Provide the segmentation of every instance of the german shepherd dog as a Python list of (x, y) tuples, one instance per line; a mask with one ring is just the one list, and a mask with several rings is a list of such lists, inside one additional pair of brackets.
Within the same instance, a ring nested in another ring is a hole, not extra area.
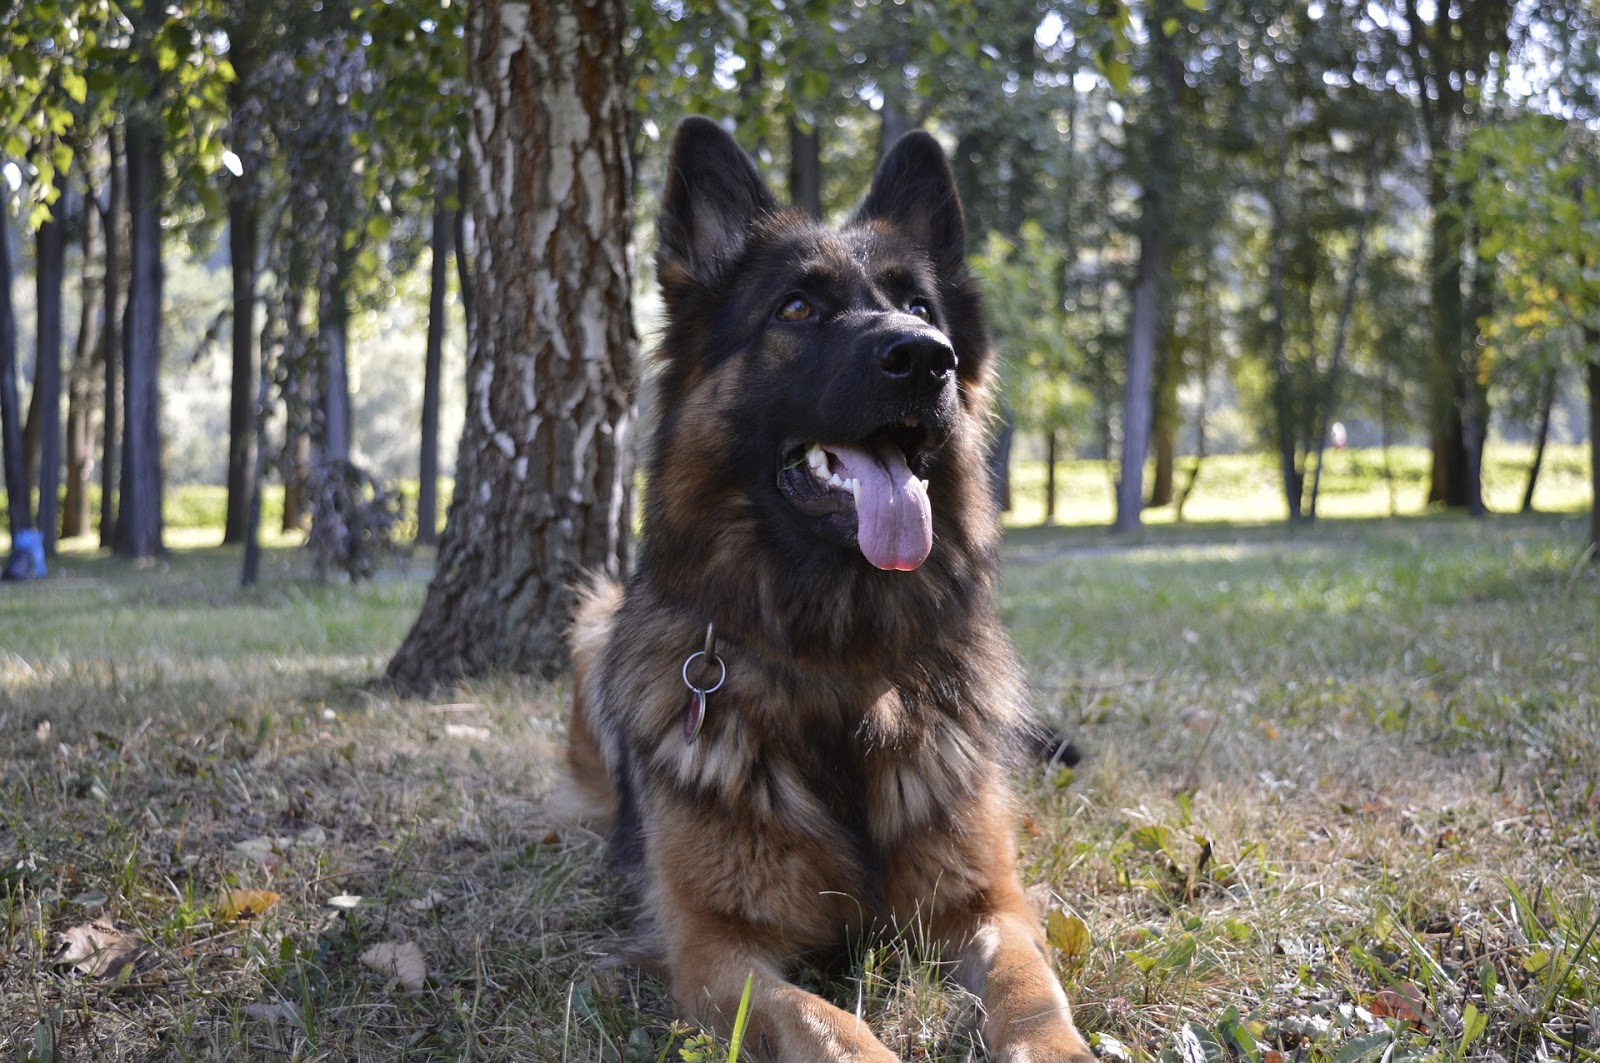
[(577, 677), (567, 762), (592, 820), (611, 829), (613, 856), (638, 892), (642, 943), (685, 1015), (726, 1035), (752, 978), (745, 1053), (795, 1063), (896, 1058), (858, 1018), (788, 980), (794, 960), (837, 952), (866, 930), (915, 926), (941, 949), (957, 980), (981, 997), (980, 1029), (992, 1060), (1089, 1061), (1019, 880), (1005, 763), (1023, 725), (1020, 671), (994, 611), (999, 532), (982, 462), (986, 392), (994, 361), (976, 288), (964, 264), (965, 224), (950, 169), (935, 139), (910, 133), (888, 153), (855, 217), (839, 232), (778, 206), (743, 150), (713, 121), (691, 117), (676, 131), (660, 223), (658, 271), (667, 310), (638, 569), (626, 587), (606, 582), (586, 592), (571, 637)]

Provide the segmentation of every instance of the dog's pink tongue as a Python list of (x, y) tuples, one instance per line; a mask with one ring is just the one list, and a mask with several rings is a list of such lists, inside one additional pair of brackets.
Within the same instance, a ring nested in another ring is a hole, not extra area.
[(882, 570), (913, 571), (925, 561), (932, 548), (931, 506), (925, 487), (911, 472), (898, 446), (885, 442), (875, 452), (855, 447), (825, 446), (842, 467), (837, 470), (842, 478), (854, 478), (860, 482), (860, 494), (856, 501), (859, 546), (869, 562)]

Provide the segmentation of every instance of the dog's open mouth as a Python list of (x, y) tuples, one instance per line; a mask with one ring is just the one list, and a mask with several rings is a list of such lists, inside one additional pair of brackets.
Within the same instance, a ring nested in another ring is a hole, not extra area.
[(820, 519), (842, 538), (853, 539), (869, 562), (881, 570), (913, 571), (925, 561), (932, 549), (932, 514), (927, 481), (916, 476), (910, 465), (930, 446), (930, 435), (917, 421), (908, 419), (852, 444), (809, 442), (787, 451), (778, 484), (799, 512)]

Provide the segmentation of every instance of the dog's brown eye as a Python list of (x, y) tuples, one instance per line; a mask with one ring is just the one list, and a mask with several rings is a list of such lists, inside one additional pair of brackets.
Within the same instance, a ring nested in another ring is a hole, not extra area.
[(804, 296), (794, 295), (785, 300), (780, 306), (775, 316), (780, 320), (788, 322), (794, 322), (804, 320), (810, 316), (813, 308), (809, 301)]
[(931, 321), (931, 309), (926, 301), (920, 299), (916, 299), (911, 301), (907, 308), (907, 312), (925, 322)]

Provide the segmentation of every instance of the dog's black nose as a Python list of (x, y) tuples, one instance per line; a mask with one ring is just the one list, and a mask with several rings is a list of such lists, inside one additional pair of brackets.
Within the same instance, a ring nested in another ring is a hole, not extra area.
[(900, 335), (889, 340), (880, 350), (878, 356), (878, 367), (886, 377), (898, 382), (916, 384), (926, 381), (942, 384), (956, 368), (957, 358), (950, 344), (940, 334), (927, 332), (915, 332)]

